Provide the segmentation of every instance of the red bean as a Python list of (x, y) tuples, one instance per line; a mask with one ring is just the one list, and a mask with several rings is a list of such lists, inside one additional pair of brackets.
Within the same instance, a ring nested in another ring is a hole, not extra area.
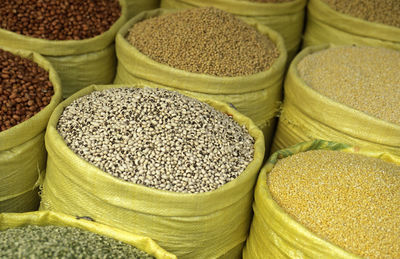
[(89, 38), (99, 35), (108, 30), (112, 25), (121, 15), (121, 9), (118, 0), (65, 0), (61, 1), (47, 0), (24, 1), (18, 0), (0, 0), (0, 28), (36, 38), (52, 40), (77, 40)]
[(31, 60), (17, 56), (9, 52), (0, 49), (0, 76), (0, 103), (0, 132), (8, 129), (26, 120), (34, 115), (50, 103), (51, 98), (54, 93), (53, 86), (49, 79), (49, 75), (47, 71)]

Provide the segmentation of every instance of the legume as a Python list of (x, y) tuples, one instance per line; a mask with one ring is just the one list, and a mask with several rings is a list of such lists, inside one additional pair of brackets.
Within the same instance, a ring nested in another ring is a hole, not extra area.
[(274, 199), (290, 216), (321, 237), (353, 253), (366, 258), (400, 258), (400, 166), (382, 160), (361, 155), (336, 151), (320, 150), (315, 150), (296, 154), (284, 159), (279, 160), (268, 176), (268, 185)]
[(300, 75), (309, 86), (322, 94), (333, 100), (368, 114), (374, 117), (400, 125), (400, 112), (399, 108), (400, 92), (400, 52), (395, 50), (362, 46), (364, 47), (342, 47), (332, 48), (320, 51), (307, 56), (300, 61), (297, 66)]
[(216, 8), (208, 7), (182, 11), (147, 19), (133, 25), (127, 36), (127, 40), (141, 52), (152, 59), (160, 63), (189, 72), (231, 77), (249, 75), (268, 70), (279, 55), (279, 51), (271, 40), (265, 35), (260, 34), (257, 30), (230, 14)]
[(48, 226), (33, 226), (29, 225), (24, 227), (12, 228), (0, 232), (0, 257), (5, 258), (96, 258), (135, 258), (148, 259), (155, 258), (132, 246), (111, 238), (77, 228), (70, 227)]
[(400, 1), (396, 0), (359, 0), (355, 1), (341, 0), (322, 0), (325, 2), (333, 9), (339, 12), (355, 17), (368, 21), (373, 22), (385, 24), (391, 26), (400, 27)]
[(84, 159), (107, 173), (127, 181), (158, 189), (177, 192), (194, 193), (212, 191), (233, 180), (242, 173), (253, 158), (254, 148), (254, 141), (245, 128), (240, 126), (229, 116), (200, 101), (187, 97), (175, 92), (158, 89), (117, 88), (94, 92), (78, 99), (65, 108), (56, 127), (70, 149)]
[(42, 109), (49, 104), (54, 93), (53, 86), (49, 79), (49, 73), (34, 62), (28, 59), (17, 56), (7, 51), (0, 49), (0, 132), (8, 129), (28, 119), (37, 113)]
[(42, 39), (55, 40), (78, 40), (90, 38), (101, 34), (109, 29), (112, 25), (120, 16), (121, 12), (121, 8), (117, 0), (65, 0), (61, 1), (45, 0), (26, 1), (16, 0), (2, 0), (0, 3), (0, 28), (20, 34)]

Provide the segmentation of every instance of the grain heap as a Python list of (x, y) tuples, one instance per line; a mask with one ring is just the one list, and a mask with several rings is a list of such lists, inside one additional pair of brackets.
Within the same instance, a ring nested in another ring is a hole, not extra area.
[(400, 52), (393, 50), (381, 48), (365, 47), (337, 47), (317, 52), (307, 56), (299, 62), (297, 68), (301, 77), (309, 86), (325, 96), (355, 109), (366, 113), (374, 117), (400, 125), (399, 101), (400, 99)]
[(28, 59), (17, 56), (7, 51), (0, 49), (0, 132), (8, 129), (30, 118), (50, 103), (50, 101), (54, 93), (53, 86), (49, 79), (49, 73), (34, 62)]
[(378, 159), (355, 154), (336, 151), (318, 150), (304, 152), (279, 160), (268, 176), (268, 186), (275, 201), (290, 215), (296, 220), (321, 237), (355, 254), (368, 258), (400, 258), (400, 238), (398, 230), (400, 229), (400, 166)]
[(341, 13), (365, 20), (371, 22), (382, 23), (391, 26), (400, 27), (400, 1), (396, 0), (360, 0), (356, 1), (340, 0), (322, 0), (326, 3), (333, 9)]
[(148, 259), (155, 258), (132, 246), (117, 240), (77, 228), (71, 227), (45, 226), (28, 226), (12, 228), (0, 232), (0, 257), (3, 258), (133, 258)]
[(121, 8), (117, 0), (74, 0), (54, 1), (50, 0), (34, 1), (29, 1), (29, 5), (26, 1), (16, 0), (2, 0), (0, 4), (0, 28), (31, 37), (52, 40), (78, 40), (90, 38), (99, 35), (108, 30), (111, 26), (121, 15)]
[(208, 7), (188, 10), (147, 19), (133, 25), (127, 36), (127, 40), (143, 54), (160, 63), (179, 69), (195, 73), (200, 73), (223, 77), (245, 76), (268, 70), (280, 54), (274, 43), (265, 35), (260, 34), (257, 30), (231, 14), (215, 8)]
[(114, 176), (130, 182), (168, 191), (196, 193), (214, 190), (239, 176), (253, 159), (254, 151), (254, 141), (245, 128), (239, 125), (230, 117), (197, 100), (182, 95), (177, 93), (160, 89), (117, 88), (101, 91), (97, 91), (73, 101), (70, 105), (65, 108), (58, 122), (57, 129), (69, 147), (77, 154), (87, 161)]

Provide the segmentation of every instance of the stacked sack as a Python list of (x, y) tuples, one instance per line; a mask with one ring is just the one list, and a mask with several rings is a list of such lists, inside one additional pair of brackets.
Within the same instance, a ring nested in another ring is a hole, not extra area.
[(313, 45), (317, 45), (331, 43), (337, 45), (347, 45), (354, 44), (388, 48), (400, 50), (400, 6), (397, 0), (382, 1), (372, 0), (351, 1), (343, 0), (338, 1), (328, 0), (309, 0), (308, 7), (306, 28), (304, 36), (303, 48)]
[(45, 211), (47, 212), (14, 213), (0, 214), (0, 237), (2, 241), (0, 245), (0, 256), (8, 258), (23, 257), (37, 258), (74, 257), (109, 258), (145, 258), (176, 259), (176, 256), (169, 253), (157, 245), (154, 241), (149, 238), (137, 235), (94, 222), (91, 222), (89, 218), (81, 219), (58, 213)]
[(400, 152), (400, 117), (398, 111), (400, 96), (399, 87), (400, 83), (399, 70), (400, 66), (399, 37), (399, 1), (373, 1), (369, 0), (351, 1), (310, 0), (308, 6), (308, 17), (304, 41), (304, 48), (291, 63), (285, 80), (284, 99), (272, 147), (273, 154), (261, 170), (256, 187), (253, 207), (254, 215), (249, 236), (243, 251), (243, 258), (362, 258), (396, 258), (400, 256), (400, 249), (398, 235), (399, 216)]
[(285, 82), (285, 95), (281, 113), (272, 148), (274, 151), (291, 146), (297, 143), (314, 139), (325, 139), (358, 146), (365, 146), (399, 155), (400, 151), (400, 116), (398, 108), (400, 97), (399, 87), (400, 81), (399, 71), (400, 57), (400, 52), (391, 49), (362, 46), (345, 46), (337, 47), (330, 45), (308, 47), (300, 52), (291, 64)]
[(272, 258), (396, 258), (400, 257), (400, 245), (398, 233), (398, 226), (400, 222), (400, 157), (390, 153), (356, 147), (338, 143), (318, 140), (298, 144), (279, 151), (273, 154), (263, 168), (257, 182), (253, 207), (254, 215), (250, 233), (243, 254), (243, 259)]
[(239, 258), (248, 233), (251, 217), (251, 205), (253, 198), (253, 188), (264, 157), (264, 140), (261, 132), (252, 121), (227, 105), (213, 100), (196, 99), (162, 89), (114, 86), (93, 86), (83, 89), (60, 104), (51, 117), (46, 135), (46, 146), (48, 153), (47, 169), (42, 192), (41, 210), (53, 210), (76, 216), (87, 216), (99, 222), (152, 238), (165, 249), (181, 258), (208, 258), (212, 257)]
[(233, 14), (241, 18), (241, 19), (250, 21), (254, 20), (258, 23), (269, 27), (281, 34), (285, 42), (285, 45), (288, 52), (288, 60), (292, 60), (296, 54), (301, 42), (303, 29), (306, 1), (304, 0), (205, 0), (161, 0), (161, 8), (178, 9), (212, 6)]
[(31, 51), (18, 50), (0, 47), (0, 174), (0, 212), (20, 212), (36, 210), (39, 204), (38, 188), (41, 183), (41, 174), (45, 170), (46, 152), (44, 145), (44, 137), (46, 126), (52, 112), (61, 100), (62, 91), (59, 78), (51, 64), (40, 55)]

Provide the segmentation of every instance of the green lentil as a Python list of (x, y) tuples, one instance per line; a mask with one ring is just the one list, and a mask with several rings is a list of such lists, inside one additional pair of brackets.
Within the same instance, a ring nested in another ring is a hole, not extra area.
[(357, 154), (325, 150), (314, 150), (296, 154), (278, 161), (268, 176), (268, 186), (274, 199), (290, 216), (321, 237), (355, 254), (368, 258), (400, 258), (400, 166), (378, 159)]
[(400, 125), (400, 112), (399, 108), (400, 92), (400, 51), (382, 48), (348, 46), (350, 47), (343, 47), (331, 48), (317, 52), (307, 56), (300, 61), (297, 66), (298, 71), (301, 77), (309, 86), (328, 98), (370, 115), (374, 117)]
[(0, 258), (92, 258), (132, 258), (149, 259), (154, 257), (132, 246), (117, 240), (77, 228), (71, 227), (47, 226), (37, 226), (29, 225), (24, 227), (12, 228), (0, 232)]
[(237, 18), (233, 15), (215, 8), (209, 7), (187, 10), (148, 19), (135, 24), (130, 30), (127, 36), (127, 40), (141, 52), (157, 62), (179, 69), (195, 73), (201, 73), (219, 76), (228, 76), (228, 77), (249, 75), (268, 70), (272, 65), (279, 55), (279, 51), (271, 40), (265, 35), (260, 34), (256, 29)]
[(322, 0), (326, 3), (333, 9), (341, 13), (365, 20), (371, 22), (382, 23), (391, 26), (400, 27), (400, 0), (358, 0), (354, 1), (344, 0)]

